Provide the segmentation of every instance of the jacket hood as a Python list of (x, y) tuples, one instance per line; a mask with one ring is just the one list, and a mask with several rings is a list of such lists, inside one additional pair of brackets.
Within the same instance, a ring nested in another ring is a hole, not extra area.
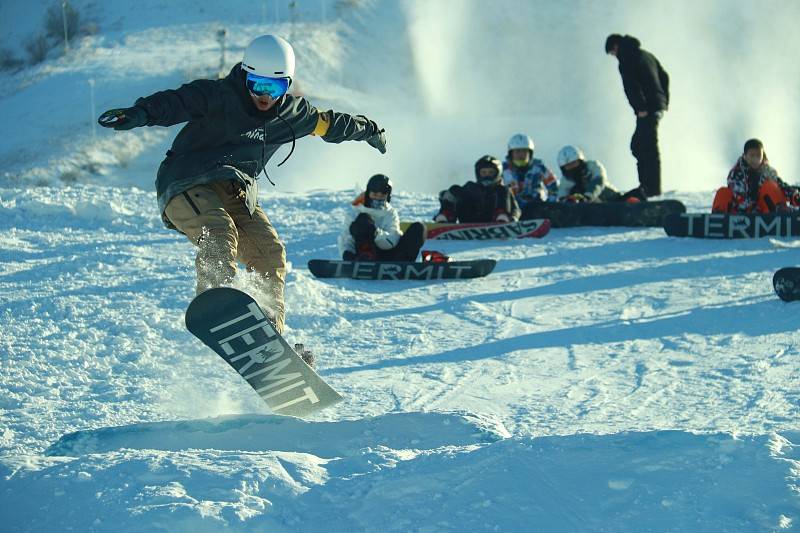
[(641, 48), (641, 44), (639, 40), (634, 37), (629, 35), (625, 35), (622, 39), (620, 46), (622, 48), (626, 48), (630, 50), (637, 50)]
[(625, 35), (619, 45), (619, 48), (617, 56), (621, 62), (627, 62), (633, 60), (641, 55), (641, 44), (638, 39), (629, 35)]

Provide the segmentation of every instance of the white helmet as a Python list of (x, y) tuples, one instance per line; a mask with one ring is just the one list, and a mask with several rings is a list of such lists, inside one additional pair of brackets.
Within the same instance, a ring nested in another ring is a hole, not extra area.
[(508, 151), (516, 149), (529, 149), (533, 154), (534, 148), (534, 142), (529, 136), (519, 133), (514, 135), (509, 139), (508, 144)]
[(557, 161), (560, 168), (566, 165), (575, 161), (584, 161), (584, 154), (580, 148), (572, 145), (566, 145), (558, 152)]
[(260, 76), (293, 78), (295, 71), (295, 56), (292, 46), (283, 38), (272, 35), (263, 35), (253, 40), (245, 49), (242, 61), (242, 69), (246, 71)]

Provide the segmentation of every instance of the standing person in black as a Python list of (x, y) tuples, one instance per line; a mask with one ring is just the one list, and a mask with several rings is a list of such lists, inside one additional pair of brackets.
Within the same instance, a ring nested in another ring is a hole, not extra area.
[(636, 159), (640, 184), (646, 197), (661, 195), (661, 167), (657, 132), (658, 124), (669, 104), (669, 77), (655, 56), (642, 48), (638, 39), (629, 35), (612, 34), (608, 36), (605, 45), (606, 53), (617, 57), (625, 94), (637, 117), (637, 125), (631, 141), (631, 152)]

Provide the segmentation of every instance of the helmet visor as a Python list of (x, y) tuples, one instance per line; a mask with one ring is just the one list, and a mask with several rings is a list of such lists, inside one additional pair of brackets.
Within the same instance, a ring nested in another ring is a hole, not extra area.
[(498, 180), (499, 176), (497, 169), (493, 167), (487, 166), (478, 169), (477, 176), (477, 180), (481, 185), (488, 186), (494, 184)]
[(290, 78), (278, 78), (259, 76), (248, 72), (246, 79), (246, 84), (249, 91), (256, 96), (263, 96), (267, 95), (276, 100), (287, 93), (290, 83)]

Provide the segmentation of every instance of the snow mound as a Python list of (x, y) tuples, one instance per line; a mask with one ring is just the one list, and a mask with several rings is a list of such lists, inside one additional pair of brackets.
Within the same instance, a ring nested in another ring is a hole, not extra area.
[(323, 526), (326, 531), (382, 530), (387, 531), (643, 531), (752, 531), (791, 527), (800, 507), (794, 487), (798, 481), (798, 433), (740, 438), (722, 433), (701, 435), (680, 431), (624, 432), (616, 434), (507, 438), (478, 421), (454, 414), (402, 413), (359, 420), (314, 423), (274, 416), (246, 416), (174, 423), (146, 424), (76, 433), (63, 437), (47, 453), (85, 454), (74, 460), (53, 456), (37, 469), (8, 470), (0, 513), (10, 518), (6, 531), (55, 529), (149, 531), (161, 529), (211, 531), (226, 527), (233, 531), (311, 531)]
[(45, 451), (48, 456), (73, 456), (111, 452), (123, 449), (148, 449), (170, 451), (201, 449), (255, 451), (271, 450), (312, 454), (324, 457), (346, 456), (368, 447), (383, 446), (395, 449), (432, 449), (447, 446), (463, 446), (494, 441), (511, 436), (500, 423), (476, 417), (442, 413), (396, 413), (362, 419), (333, 422), (310, 422), (295, 418), (275, 415), (252, 415), (230, 416), (201, 420), (137, 424), (126, 426), (74, 432), (64, 436)]

